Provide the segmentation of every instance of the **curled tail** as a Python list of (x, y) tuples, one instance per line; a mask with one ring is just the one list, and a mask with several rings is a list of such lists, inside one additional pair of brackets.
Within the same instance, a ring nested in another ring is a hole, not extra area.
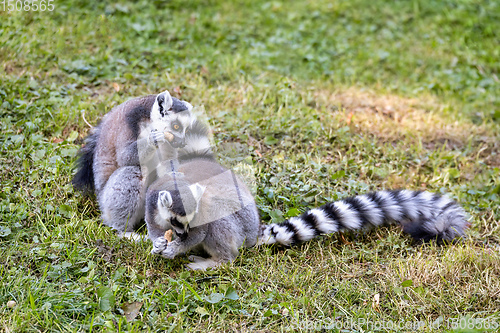
[(94, 175), (93, 168), (94, 154), (99, 136), (100, 128), (96, 127), (91, 134), (89, 134), (85, 140), (85, 145), (81, 148), (77, 154), (78, 158), (76, 163), (77, 171), (73, 178), (72, 183), (74, 188), (81, 191), (85, 194), (89, 194), (94, 192)]
[(178, 158), (181, 163), (195, 158), (204, 158), (215, 159), (212, 148), (212, 144), (210, 140), (210, 131), (208, 126), (196, 120), (188, 129), (185, 136), (185, 142), (186, 144), (183, 148), (179, 149)]
[(426, 240), (449, 241), (457, 237), (462, 237), (468, 225), (465, 212), (462, 207), (448, 197), (428, 192), (403, 190), (396, 190), (392, 191), (380, 191), (336, 201), (308, 211), (297, 217), (293, 217), (279, 224), (264, 225), (257, 245), (277, 243), (287, 245), (307, 241), (319, 235), (333, 233), (344, 230), (355, 230), (377, 226), (387, 223), (396, 223), (401, 225), (404, 231), (410, 234), (416, 240)]

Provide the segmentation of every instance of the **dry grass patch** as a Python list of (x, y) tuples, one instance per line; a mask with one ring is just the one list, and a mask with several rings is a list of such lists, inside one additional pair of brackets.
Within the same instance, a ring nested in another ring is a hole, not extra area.
[(395, 95), (383, 94), (378, 94), (370, 90), (351, 87), (344, 90), (333, 91), (319, 90), (314, 93), (318, 103), (342, 110), (344, 121), (350, 126), (361, 132), (371, 134), (385, 142), (414, 141), (421, 141), (426, 148), (432, 148), (446, 143), (449, 148), (460, 148), (466, 145), (469, 140), (478, 143), (482, 151), (494, 148), (498, 149), (499, 135), (494, 133), (487, 125), (476, 125), (465, 119), (453, 120), (444, 113), (451, 106), (440, 104), (434, 97), (416, 98), (406, 98)]
[(432, 251), (423, 251), (412, 254), (404, 261), (399, 261), (393, 264), (393, 269), (398, 272), (400, 279), (408, 279), (413, 281), (413, 285), (418, 286), (429, 286), (436, 289), (446, 288), (452, 286), (459, 286), (466, 289), (482, 281), (483, 286), (492, 297), (500, 288), (500, 282), (496, 277), (500, 276), (500, 255), (492, 249), (475, 246), (468, 242), (461, 245), (456, 245), (443, 248), (443, 253)]
[[(310, 82), (307, 86), (290, 81), (282, 82), (278, 85), (254, 85), (244, 82), (234, 85), (220, 85), (212, 87), (198, 77), (187, 83), (188, 87), (196, 87), (196, 93), (187, 88), (185, 97), (195, 105), (204, 104), (208, 114), (220, 118), (220, 122), (227, 122), (228, 116), (216, 116), (221, 111), (241, 117), (255, 117), (259, 113), (261, 118), (275, 121), (293, 114), (305, 116), (311, 108), (326, 128), (336, 128), (348, 125), (353, 131), (375, 137), (381, 143), (390, 143), (403, 146), (414, 145), (430, 150), (443, 149), (462, 149), (472, 158), (481, 158), (487, 165), (500, 166), (500, 136), (494, 124), (475, 124), (469, 118), (450, 115), (459, 107), (443, 103), (433, 96), (423, 96), (416, 98), (409, 98), (387, 93), (383, 94), (365, 88), (353, 87), (336, 88)], [(283, 126), (291, 126), (297, 119), (283, 120)], [(308, 127), (301, 126), (303, 132)]]

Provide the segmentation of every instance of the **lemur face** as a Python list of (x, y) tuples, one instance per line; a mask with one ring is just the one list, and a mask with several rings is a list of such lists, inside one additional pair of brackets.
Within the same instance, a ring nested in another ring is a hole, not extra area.
[(165, 191), (160, 191), (158, 194), (158, 210), (161, 218), (169, 222), (177, 233), (186, 233), (189, 229), (189, 224), (193, 219), (198, 210), (201, 198), (205, 188), (197, 183), (189, 186), (182, 186), (182, 185), (175, 190)]
[(177, 113), (170, 115), (170, 120), (168, 123), (166, 131), (170, 132), (175, 137), (170, 143), (172, 147), (177, 148), (181, 148), (185, 146), (185, 138), (186, 130), (189, 128), (196, 118), (191, 112), (186, 110), (187, 111), (181, 111)]
[(164, 132), (169, 132), (174, 136), (173, 140), (169, 141), (171, 146), (174, 148), (180, 148), (185, 146), (185, 137), (186, 129), (197, 119), (191, 112), (193, 107), (190, 103), (171, 97), (168, 91), (165, 91), (157, 95), (157, 96), (151, 112), (151, 118), (154, 129)]

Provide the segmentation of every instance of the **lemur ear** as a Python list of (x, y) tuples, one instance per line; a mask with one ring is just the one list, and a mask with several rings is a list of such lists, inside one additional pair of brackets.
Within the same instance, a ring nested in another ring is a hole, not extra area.
[(166, 208), (170, 208), (172, 206), (173, 202), (171, 195), (168, 191), (160, 191), (158, 194), (158, 206), (162, 206)]
[(192, 111), (193, 107), (189, 102), (183, 101), (182, 102), (186, 107), (188, 110), (188, 111)]
[(197, 203), (199, 202), (206, 188), (206, 187), (199, 184), (200, 183), (196, 183), (194, 184), (189, 186), (189, 188), (191, 191)]
[(173, 102), (172, 98), (170, 94), (166, 89), (165, 91), (157, 95), (155, 103), (157, 105), (159, 112), (161, 116), (165, 116), (171, 109), (173, 104)]

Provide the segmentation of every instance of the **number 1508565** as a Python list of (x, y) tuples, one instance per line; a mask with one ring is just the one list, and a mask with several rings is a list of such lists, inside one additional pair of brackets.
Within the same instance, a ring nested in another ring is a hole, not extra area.
[(0, 10), (11, 12), (16, 11), (52, 11), (55, 9), (54, 0), (23, 0), (25, 1), (17, 0), (18, 1), (12, 0), (0, 0)]

